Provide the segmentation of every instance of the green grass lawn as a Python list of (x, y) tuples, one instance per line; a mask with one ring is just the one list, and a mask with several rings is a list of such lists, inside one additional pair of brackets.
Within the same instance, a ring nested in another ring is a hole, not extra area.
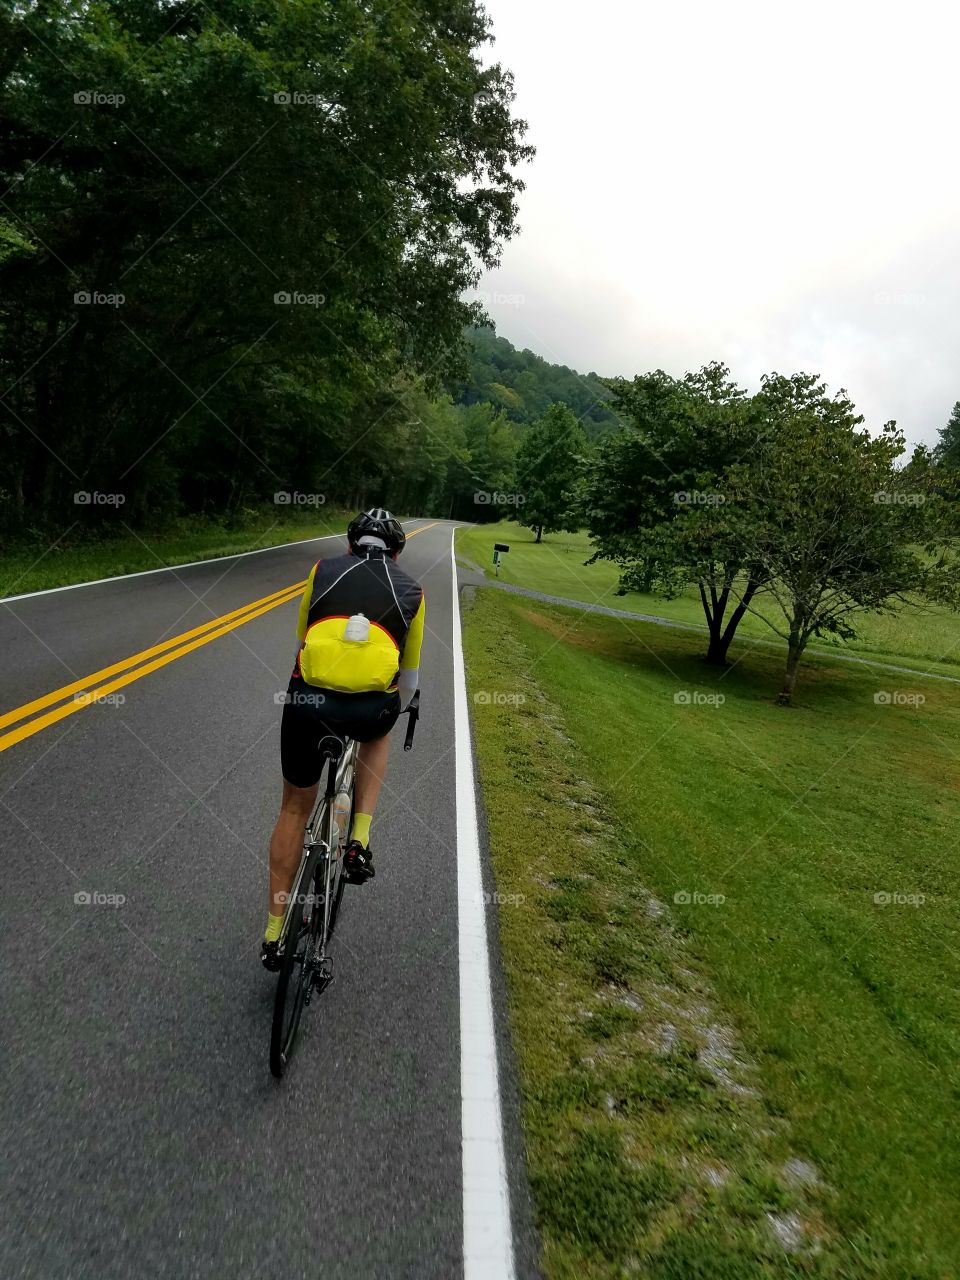
[(666, 1280), (730, 1280), (801, 1276), (935, 1280), (960, 1275), (960, 1150), (956, 1138), (960, 1048), (960, 918), (956, 891), (960, 851), (960, 702), (954, 687), (927, 681), (920, 707), (876, 705), (884, 674), (829, 661), (809, 662), (794, 709), (772, 705), (780, 656), (763, 649), (725, 675), (703, 665), (696, 635), (588, 615), (482, 589), (465, 614), (465, 647), (473, 708), (479, 767), (500, 904), (497, 913), (522, 1090), (525, 1137), (547, 1277), (557, 1280), (635, 1275)]
[(95, 539), (73, 529), (58, 540), (54, 537), (4, 545), (0, 565), (0, 597), (39, 590), (231, 554), (332, 533), (342, 533), (350, 514), (326, 509), (309, 513), (282, 508), (247, 515), (243, 520), (228, 522), (211, 519), (192, 518), (175, 521), (160, 532), (136, 531), (121, 526), (116, 537)]
[[(618, 571), (612, 563), (604, 560), (585, 566), (593, 548), (586, 534), (549, 534), (539, 546), (532, 531), (508, 521), (461, 530), (457, 538), (458, 552), (482, 566), (488, 576), (493, 576), (492, 551), (494, 541), (507, 542), (512, 550), (502, 557), (500, 580), (556, 595), (659, 616), (682, 622), (704, 625), (704, 614), (695, 588), (674, 600), (633, 592), (617, 597)], [(858, 638), (847, 643), (829, 638), (815, 638), (811, 646), (883, 661), (904, 660), (907, 665), (960, 676), (960, 615), (941, 609), (909, 610), (897, 615), (862, 615), (856, 622)], [(737, 630), (741, 645), (753, 637), (783, 644), (764, 621), (748, 613)], [(758, 607), (768, 611), (771, 619), (783, 624), (773, 604), (758, 601)], [(730, 657), (737, 658), (736, 647)]]

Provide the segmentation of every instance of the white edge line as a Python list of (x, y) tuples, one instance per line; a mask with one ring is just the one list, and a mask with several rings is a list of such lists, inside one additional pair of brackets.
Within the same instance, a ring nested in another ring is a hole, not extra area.
[(464, 1280), (513, 1280), (515, 1272), (508, 1181), (506, 1171), (481, 869), (473, 758), (471, 745), (453, 530), (451, 536), (452, 604), (452, 638), (454, 683), (461, 1079), (464, 1269)]
[(35, 598), (49, 594), (109, 583), (203, 565), (212, 565), (218, 562), (306, 544), (313, 542), (345, 537), (345, 533), (320, 536), (227, 555), (207, 558), (196, 561), (158, 567), (153, 569), (66, 585), (7, 597), (0, 597), (0, 604), (12, 603), (19, 600)]

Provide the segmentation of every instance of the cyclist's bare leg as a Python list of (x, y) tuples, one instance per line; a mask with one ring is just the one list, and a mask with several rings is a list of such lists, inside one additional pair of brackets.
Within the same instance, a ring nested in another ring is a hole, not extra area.
[(270, 841), (270, 911), (275, 916), (284, 914), (286, 898), (290, 891), (302, 853), (305, 829), (313, 808), (318, 790), (318, 784), (305, 788), (298, 788), (284, 780), (280, 813)]
[(389, 752), (389, 735), (360, 745), (358, 753), (355, 789), (354, 811), (373, 815), (387, 768)]

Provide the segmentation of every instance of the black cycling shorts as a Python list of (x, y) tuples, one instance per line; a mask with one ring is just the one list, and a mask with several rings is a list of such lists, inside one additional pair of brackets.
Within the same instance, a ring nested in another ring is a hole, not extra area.
[(321, 739), (326, 736), (348, 737), (362, 743), (386, 736), (396, 723), (401, 708), (399, 692), (382, 692), (344, 693), (316, 688), (295, 677), (289, 686), (281, 723), (281, 766), (284, 779), (293, 786), (306, 789), (319, 781), (324, 759), (319, 748)]

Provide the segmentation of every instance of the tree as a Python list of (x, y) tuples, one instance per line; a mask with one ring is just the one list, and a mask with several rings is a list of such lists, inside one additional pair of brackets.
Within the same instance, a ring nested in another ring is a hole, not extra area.
[(78, 512), (70, 496), (76, 489), (126, 490), (127, 512), (156, 510), (159, 504), (205, 511), (299, 484), (305, 456), (345, 465), (389, 454), (389, 442), (363, 408), (410, 371), (435, 383), (455, 369), (464, 329), (480, 311), (462, 300), (516, 229), (518, 168), (532, 153), (512, 112), (513, 80), (499, 64), (482, 65), (491, 24), (477, 0), (372, 0), (352, 6), (313, 0), (197, 5), (167, 0), (116, 0), (108, 5), (53, 0), (17, 5), (0, 16), (0, 68), (4, 95), (0, 186), (5, 192), (0, 242), (0, 379), (9, 392), (0, 404), (0, 490), (11, 494), (16, 518), (59, 525), (100, 513), (93, 505)]
[(475, 519), (479, 516), (496, 518), (495, 494), (509, 492), (515, 484), (515, 464), (516, 444), (514, 430), (505, 413), (489, 403), (484, 402), (461, 408), (457, 411), (466, 447), (467, 464), (460, 469), (455, 491), (455, 500), (464, 516)]
[(752, 403), (731, 380), (726, 366), (715, 362), (678, 380), (662, 371), (610, 382), (613, 406), (624, 422), (621, 431), (600, 441), (581, 493), (586, 525), (596, 548), (594, 557), (612, 560), (620, 569), (620, 592), (630, 589), (676, 597), (691, 583), (698, 589), (709, 632), (706, 661), (723, 665), (738, 625), (766, 578), (760, 565), (747, 554), (740, 532), (742, 515), (728, 486), (729, 469), (743, 459), (760, 466), (763, 442)]
[(936, 461), (960, 471), (960, 400), (954, 406), (950, 417), (946, 426), (939, 431), (940, 440), (935, 450)]
[(928, 453), (919, 449), (905, 468), (895, 466), (905, 450), (904, 437), (891, 421), (875, 436), (856, 428), (864, 421), (842, 390), (831, 398), (815, 375), (768, 375), (755, 401), (767, 436), (762, 468), (742, 464), (732, 469), (728, 481), (744, 517), (739, 528), (746, 558), (757, 568), (784, 621), (759, 614), (788, 645), (780, 704), (791, 703), (800, 661), (811, 636), (833, 632), (847, 638), (854, 634), (849, 619), (860, 611), (888, 612), (924, 601), (960, 607), (960, 562), (955, 521), (949, 504), (938, 494), (936, 469)]
[(536, 541), (540, 544), (544, 532), (579, 529), (580, 522), (573, 498), (587, 446), (586, 438), (573, 412), (564, 404), (554, 403), (541, 418), (527, 429), (517, 453), (517, 520), (524, 526), (536, 530)]
[[(335, 469), (335, 491), (353, 507), (385, 506), (408, 515), (447, 514), (453, 492), (463, 469), (469, 465), (469, 456), (459, 414), (447, 397), (433, 397), (422, 380), (403, 374), (391, 386), (372, 395), (364, 405), (356, 423), (354, 443)], [(330, 479), (324, 482), (333, 489)]]

